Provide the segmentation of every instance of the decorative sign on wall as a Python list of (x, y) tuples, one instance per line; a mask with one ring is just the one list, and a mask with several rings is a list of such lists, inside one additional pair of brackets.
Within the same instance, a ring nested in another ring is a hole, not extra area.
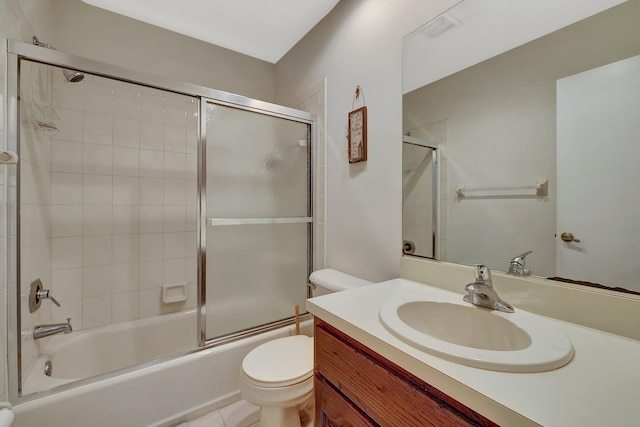
[(347, 137), (348, 141), (348, 153), (349, 163), (355, 163), (365, 161), (367, 160), (367, 109), (364, 98), (364, 94), (360, 86), (356, 87), (352, 104), (352, 110), (354, 107), (355, 102), (359, 100), (361, 94), (362, 96), (363, 106), (350, 112), (348, 115), (348, 133)]

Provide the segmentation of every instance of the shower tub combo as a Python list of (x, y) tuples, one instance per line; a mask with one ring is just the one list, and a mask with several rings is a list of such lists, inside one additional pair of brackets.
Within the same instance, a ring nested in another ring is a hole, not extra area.
[[(193, 311), (134, 321), (74, 334), (55, 336), (47, 346), (49, 353), (40, 358), (25, 382), (25, 391), (46, 389), (122, 368), (121, 373), (82, 381), (80, 386), (14, 406), (16, 417), (15, 426), (65, 426), (70, 425), (100, 427), (125, 426), (172, 426), (241, 400), (238, 381), (244, 356), (255, 347), (270, 340), (295, 334), (295, 326), (288, 326), (261, 333), (222, 345), (165, 360), (160, 363), (143, 363), (162, 356), (179, 353), (194, 347), (196, 313)], [(140, 337), (164, 336), (161, 349), (149, 342), (140, 346)], [(312, 334), (312, 321), (306, 320), (301, 325), (301, 333)], [(43, 373), (45, 361), (51, 361), (53, 366), (51, 377)], [(132, 342), (136, 342), (140, 352), (130, 352)], [(127, 368), (137, 364), (144, 364), (134, 368)], [(96, 358), (96, 348), (101, 355)]]
[[(14, 426), (172, 426), (238, 401), (240, 366), (245, 355), (263, 342), (293, 334), (294, 306), (303, 305), (310, 292), (306, 283), (313, 266), (311, 171), (315, 115), (191, 84), (175, 82), (62, 53), (39, 41), (37, 45), (8, 41), (8, 149), (19, 154), (19, 165), (8, 168), (9, 180), (18, 182), (18, 201), (9, 201), (8, 229), (17, 229), (18, 238), (8, 249), (8, 271), (13, 281), (8, 288), (8, 371), (9, 395), (16, 417)], [(57, 308), (49, 300), (32, 310), (26, 304), (29, 286), (37, 281), (61, 302)], [(47, 327), (71, 316), (72, 333), (34, 337), (35, 325)], [(140, 130), (139, 146), (122, 136), (127, 127)], [(313, 332), (309, 314), (302, 317), (303, 334)], [(70, 81), (69, 69), (84, 77)], [(113, 152), (113, 165), (100, 162)], [(171, 289), (182, 289), (180, 295), (163, 293)]]

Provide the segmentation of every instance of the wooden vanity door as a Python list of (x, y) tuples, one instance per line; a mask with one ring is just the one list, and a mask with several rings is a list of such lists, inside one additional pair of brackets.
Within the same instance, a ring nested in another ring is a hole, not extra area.
[(368, 427), (378, 426), (372, 421), (356, 407), (349, 402), (322, 377), (316, 376), (314, 380), (314, 386), (316, 397), (316, 412), (315, 427)]

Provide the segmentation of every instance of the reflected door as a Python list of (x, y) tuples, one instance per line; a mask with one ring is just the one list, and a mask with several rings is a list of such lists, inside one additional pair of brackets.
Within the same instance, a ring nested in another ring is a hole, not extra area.
[[(640, 153), (640, 56), (627, 59), (559, 80), (557, 84), (557, 175), (558, 185), (557, 214), (557, 276), (591, 281), (606, 285), (640, 291), (640, 266), (634, 259), (640, 239), (640, 201), (635, 187), (640, 180), (638, 164)], [(576, 240), (567, 242), (561, 239), (562, 233), (571, 233)]]
[(311, 236), (309, 124), (209, 102), (206, 106), (206, 297), (206, 339), (213, 339), (292, 317), (297, 303), (304, 310), (304, 304), (307, 297)]

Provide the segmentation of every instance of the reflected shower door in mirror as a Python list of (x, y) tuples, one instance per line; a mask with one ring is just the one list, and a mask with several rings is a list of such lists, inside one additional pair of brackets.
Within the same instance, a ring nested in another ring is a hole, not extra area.
[(428, 258), (436, 258), (440, 244), (438, 240), (438, 176), (438, 161), (437, 148), (433, 146), (425, 139), (404, 135), (403, 141), (403, 253)]
[[(556, 13), (548, 21), (556, 20), (556, 27), (514, 11), (513, 18), (522, 22), (504, 24), (520, 29), (492, 38), (501, 26), (493, 2), (462, 2), (447, 13), (464, 24), (431, 38), (420, 29), (404, 39), (404, 60), (403, 133), (444, 123), (440, 144), (441, 162), (447, 162), (441, 173), (441, 230), (447, 241), (436, 258), (468, 265), (481, 260), (493, 269), (507, 271), (513, 256), (532, 250), (526, 259), (526, 269), (538, 276), (597, 283), (609, 287), (640, 291), (640, 269), (626, 260), (640, 242), (640, 230), (633, 218), (640, 217), (640, 199), (624, 184), (640, 182), (640, 169), (633, 166), (637, 158), (640, 87), (634, 66), (640, 54), (640, 0), (623, 2), (600, 0), (599, 12), (577, 3), (563, 25), (558, 24)], [(478, 40), (493, 40), (492, 45), (528, 32), (530, 42), (504, 52), (478, 63)], [(540, 8), (547, 17), (555, 2), (530, 2), (519, 2), (517, 7)], [(456, 69), (444, 73), (443, 64), (464, 64)], [(429, 59), (421, 69), (410, 68), (422, 58)], [(595, 73), (605, 74), (606, 78), (586, 79)], [(498, 12), (515, 6), (506, 1)]]

